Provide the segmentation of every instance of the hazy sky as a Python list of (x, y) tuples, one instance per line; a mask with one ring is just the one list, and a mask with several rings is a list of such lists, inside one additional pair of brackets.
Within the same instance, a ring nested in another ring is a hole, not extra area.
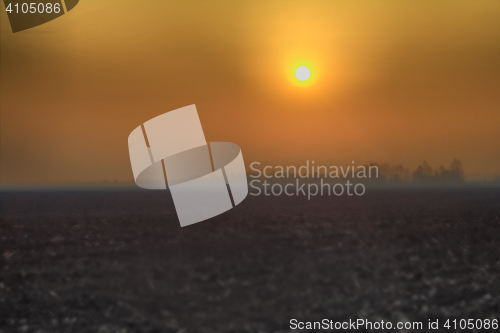
[[(449, 164), (454, 157), (461, 159), (467, 173), (500, 174), (500, 1), (494, 1), (253, 1), (176, 1), (82, 0), (70, 13), (40, 26), (13, 35), (2, 2), (1, 25), (1, 115), (0, 174), (2, 184), (108, 180), (133, 181), (127, 144), (128, 134), (141, 123), (164, 112), (196, 103), (207, 141), (230, 141), (241, 146), (246, 165), (254, 161), (276, 165), (299, 165), (307, 160), (334, 165), (386, 162), (414, 168), (425, 159), (433, 166)], [(299, 86), (294, 78), (295, 67), (309, 65), (312, 75), (309, 84)]]

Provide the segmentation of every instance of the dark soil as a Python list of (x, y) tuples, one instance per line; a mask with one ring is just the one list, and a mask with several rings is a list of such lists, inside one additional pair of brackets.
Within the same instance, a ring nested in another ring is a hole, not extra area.
[(316, 197), (310, 201), (302, 197), (249, 197), (235, 209), (207, 221), (181, 229), (168, 191), (130, 191), (7, 192), (1, 193), (0, 252), (0, 332), (290, 332), (289, 320), (312, 321), (326, 318), (337, 321), (360, 318), (375, 321), (422, 321), (426, 326), (429, 319), (500, 319), (500, 190), (401, 190), (369, 191), (364, 197)]

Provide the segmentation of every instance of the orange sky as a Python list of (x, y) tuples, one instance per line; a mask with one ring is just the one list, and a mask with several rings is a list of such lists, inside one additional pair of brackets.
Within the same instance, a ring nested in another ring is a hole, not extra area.
[[(11, 32), (3, 4), (1, 16), (1, 73), (0, 110), (1, 114), (0, 173), (2, 184), (19, 184), (108, 180), (133, 181), (126, 142), (129, 133), (141, 123), (164, 112), (196, 103), (207, 141), (230, 141), (241, 146), (246, 165), (254, 161), (276, 165), (302, 164), (307, 159), (326, 164), (341, 165), (375, 162), (399, 164), (414, 168), (425, 159), (435, 166), (449, 164), (454, 157), (461, 159), (467, 173), (500, 174), (500, 1), (251, 1), (172, 1), (82, 0), (71, 12), (49, 23), (15, 34)], [(309, 65), (312, 73), (310, 84), (298, 86), (293, 76), (295, 67)]]

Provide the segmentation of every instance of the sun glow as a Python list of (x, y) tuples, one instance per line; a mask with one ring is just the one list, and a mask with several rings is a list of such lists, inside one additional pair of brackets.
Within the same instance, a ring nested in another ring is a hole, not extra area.
[(285, 66), (287, 74), (291, 82), (294, 86), (303, 87), (308, 87), (312, 85), (317, 81), (317, 76), (316, 67), (309, 61), (301, 57), (301, 59), (295, 59), (291, 61)]

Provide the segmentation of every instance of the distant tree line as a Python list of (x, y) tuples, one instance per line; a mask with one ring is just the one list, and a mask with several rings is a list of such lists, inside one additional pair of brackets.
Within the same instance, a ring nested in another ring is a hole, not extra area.
[[(316, 165), (313, 169), (310, 165), (305, 173), (312, 171), (312, 175), (309, 173), (310, 180), (322, 178), (337, 179), (362, 180), (367, 183), (390, 184), (453, 184), (465, 182), (464, 171), (461, 160), (455, 159), (450, 163), (449, 167), (441, 166), (434, 168), (426, 161), (422, 162), (416, 169), (412, 171), (408, 168), (400, 164), (396, 165), (373, 163), (362, 166), (330, 166), (321, 172), (318, 170), (322, 169)], [(280, 177), (286, 180), (288, 176), (275, 177), (276, 168), (284, 168), (279, 166), (269, 168), (265, 173), (274, 177), (274, 181), (280, 181)], [(263, 173), (259, 168), (259, 172), (248, 172), (248, 176), (252, 178), (257, 178), (262, 177)], [(359, 172), (361, 168), (370, 171), (371, 177), (365, 176), (360, 176)], [(336, 175), (332, 177), (332, 170), (339, 170)], [(352, 171), (354, 169), (354, 176)]]
[(415, 170), (411, 171), (407, 168), (401, 165), (380, 164), (374, 163), (369, 164), (369, 166), (378, 166), (379, 172), (378, 182), (400, 184), (407, 183), (424, 184), (447, 183), (462, 183), (465, 181), (463, 165), (461, 161), (457, 159), (454, 159), (447, 168), (442, 165), (437, 168), (434, 168), (426, 161), (420, 164)]

